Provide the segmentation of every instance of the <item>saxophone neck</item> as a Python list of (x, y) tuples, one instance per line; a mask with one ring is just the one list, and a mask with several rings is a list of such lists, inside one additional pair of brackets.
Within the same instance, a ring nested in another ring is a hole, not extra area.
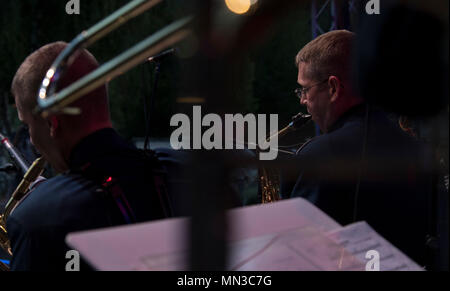
[(10, 214), (17, 204), (25, 195), (30, 189), (34, 182), (40, 177), (42, 179), (41, 175), (45, 167), (46, 162), (42, 157), (38, 157), (28, 169), (24, 176), (22, 180), (13, 193), (10, 198), (6, 205), (4, 214), (2, 217), (5, 223)]
[(308, 123), (311, 119), (311, 115), (302, 113), (300, 112), (291, 118), (291, 122), (286, 126), (282, 129), (274, 134), (270, 135), (266, 140), (266, 142), (269, 142), (273, 137), (278, 136), (279, 139), (291, 131), (294, 130), (298, 129), (302, 127)]

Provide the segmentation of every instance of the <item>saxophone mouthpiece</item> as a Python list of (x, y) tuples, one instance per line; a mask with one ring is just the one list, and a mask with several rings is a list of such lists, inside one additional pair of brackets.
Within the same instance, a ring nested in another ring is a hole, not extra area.
[(312, 116), (310, 114), (306, 114), (299, 112), (301, 113), (299, 113), (292, 117), (292, 120), (290, 124), (288, 124), (292, 127), (297, 129), (303, 126), (309, 122), (311, 120)]

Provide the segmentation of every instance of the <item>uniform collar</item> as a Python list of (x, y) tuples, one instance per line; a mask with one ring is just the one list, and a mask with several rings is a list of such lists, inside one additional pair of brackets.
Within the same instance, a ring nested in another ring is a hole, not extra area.
[(110, 128), (104, 128), (93, 133), (89, 135), (80, 141), (73, 149), (69, 159), (69, 168), (73, 169), (81, 167), (88, 163), (101, 159), (101, 158), (109, 155), (119, 148), (123, 148), (123, 144), (125, 144), (125, 141), (121, 139), (114, 129)]
[(344, 124), (351, 120), (363, 118), (365, 114), (367, 104), (365, 103), (361, 103), (351, 108), (340, 117), (338, 119), (330, 128), (327, 133), (330, 133), (344, 126)]

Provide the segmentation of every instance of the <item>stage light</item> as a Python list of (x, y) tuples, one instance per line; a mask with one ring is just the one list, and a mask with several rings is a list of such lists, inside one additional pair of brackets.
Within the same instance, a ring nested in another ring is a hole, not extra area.
[(250, 0), (225, 0), (225, 2), (229, 10), (230, 10), (234, 13), (239, 14), (243, 14), (249, 11), (249, 10), (251, 6), (254, 1)]

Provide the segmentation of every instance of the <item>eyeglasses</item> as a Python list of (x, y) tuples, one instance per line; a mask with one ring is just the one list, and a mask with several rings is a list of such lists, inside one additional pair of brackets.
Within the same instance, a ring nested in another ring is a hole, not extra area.
[(300, 100), (302, 97), (302, 96), (306, 96), (307, 92), (312, 88), (316, 86), (320, 85), (328, 81), (329, 78), (328, 78), (324, 80), (323, 81), (308, 87), (301, 88), (297, 88), (293, 91)]

